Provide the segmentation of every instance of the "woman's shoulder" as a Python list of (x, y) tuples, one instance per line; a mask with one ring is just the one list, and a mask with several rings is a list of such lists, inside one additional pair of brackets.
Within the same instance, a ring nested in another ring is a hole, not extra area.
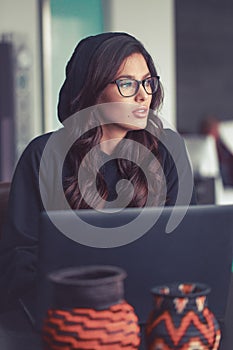
[(52, 134), (52, 132), (51, 132), (37, 136), (29, 142), (18, 159), (17, 164), (14, 175), (15, 178), (15, 174), (21, 174), (22, 171), (25, 172), (25, 169), (37, 169), (39, 166), (40, 162), (45, 146), (49, 139)]
[(24, 161), (28, 161), (31, 159), (40, 159), (46, 144), (48, 140), (52, 133), (53, 132), (51, 132), (37, 136), (30, 141), (25, 148), (22, 153), (19, 159), (20, 164), (21, 163)]
[(31, 157), (37, 155), (41, 156), (45, 148), (45, 147), (49, 140), (51, 136), (54, 136), (60, 133), (60, 129), (56, 131), (53, 131), (37, 136), (30, 141), (26, 147), (23, 153), (24, 156), (30, 155)]
[(35, 150), (43, 149), (48, 141), (50, 137), (53, 133), (54, 132), (50, 132), (37, 136), (30, 141), (27, 146), (26, 149)]

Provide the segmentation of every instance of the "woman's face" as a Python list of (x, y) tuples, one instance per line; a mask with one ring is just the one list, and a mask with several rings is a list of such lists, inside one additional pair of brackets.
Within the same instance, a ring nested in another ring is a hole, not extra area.
[[(102, 125), (103, 133), (103, 140), (115, 138), (123, 138), (128, 130), (135, 130), (144, 129), (147, 124), (148, 114), (152, 98), (152, 95), (148, 95), (141, 83), (138, 91), (135, 96), (125, 97), (121, 95), (116, 84), (114, 83), (109, 83), (98, 98), (97, 104), (107, 104), (101, 106), (101, 120), (110, 124)], [(151, 76), (146, 62), (141, 53), (135, 53), (125, 59), (121, 65), (115, 78), (115, 80), (119, 79), (128, 78), (135, 79), (140, 81)]]

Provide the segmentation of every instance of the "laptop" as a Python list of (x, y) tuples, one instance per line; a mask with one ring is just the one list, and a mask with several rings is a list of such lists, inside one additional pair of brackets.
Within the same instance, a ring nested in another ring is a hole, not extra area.
[[(185, 208), (181, 207), (149, 208), (127, 208), (119, 212), (113, 212), (105, 211), (100, 213), (94, 210), (66, 211), (60, 211), (42, 212), (40, 224), (38, 275), (36, 318), (36, 328), (40, 329), (47, 310), (52, 304), (52, 287), (47, 277), (50, 272), (68, 267), (96, 264), (112, 265), (121, 267), (126, 271), (127, 277), (124, 282), (125, 298), (134, 308), (139, 318), (140, 324), (144, 325), (154, 304), (151, 293), (152, 287), (172, 282), (199, 282), (206, 283), (211, 289), (209, 296), (209, 306), (219, 321), (223, 322), (225, 314), (230, 281), (233, 252), (233, 206), (198, 205), (189, 207), (185, 215)], [(125, 238), (114, 241), (110, 240), (104, 244), (108, 232), (115, 235), (124, 229)], [(79, 234), (75, 237), (73, 232), (65, 232), (67, 224), (74, 228)], [(105, 237), (101, 235), (100, 244), (94, 237), (96, 231), (96, 236), (104, 232)], [(91, 230), (91, 234), (85, 243), (85, 238)], [(171, 228), (171, 218), (175, 226)], [(167, 230), (170, 219), (170, 228)]]

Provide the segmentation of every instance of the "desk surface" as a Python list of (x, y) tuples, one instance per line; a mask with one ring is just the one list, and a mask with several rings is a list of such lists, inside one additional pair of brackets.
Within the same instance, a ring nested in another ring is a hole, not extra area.
[[(43, 350), (40, 334), (35, 332), (25, 313), (20, 309), (0, 314), (0, 349), (5, 350)], [(233, 338), (232, 326), (233, 324), (233, 275), (232, 273), (230, 292), (229, 294), (228, 305), (226, 314), (224, 335), (221, 343), (220, 350), (232, 350)], [(140, 350), (146, 349), (145, 348), (142, 343)]]

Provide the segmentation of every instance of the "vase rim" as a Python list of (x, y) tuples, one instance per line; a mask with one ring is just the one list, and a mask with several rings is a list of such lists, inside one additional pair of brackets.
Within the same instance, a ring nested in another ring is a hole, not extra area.
[[(184, 281), (186, 282), (182, 282), (164, 283), (163, 285), (155, 286), (151, 288), (151, 292), (153, 295), (164, 296), (172, 298), (176, 297), (183, 298), (187, 297), (190, 298), (194, 298), (200, 296), (204, 296), (209, 294), (211, 290), (210, 286), (204, 283), (198, 282), (188, 282)], [(183, 292), (178, 287), (183, 285), (188, 286), (193, 286), (193, 291)]]
[(85, 286), (100, 285), (104, 283), (111, 283), (122, 280), (126, 278), (127, 274), (125, 270), (117, 266), (107, 265), (83, 265), (78, 267), (70, 267), (56, 270), (52, 272), (48, 275), (49, 280), (54, 283), (59, 284), (67, 285), (80, 286), (80, 287)]

